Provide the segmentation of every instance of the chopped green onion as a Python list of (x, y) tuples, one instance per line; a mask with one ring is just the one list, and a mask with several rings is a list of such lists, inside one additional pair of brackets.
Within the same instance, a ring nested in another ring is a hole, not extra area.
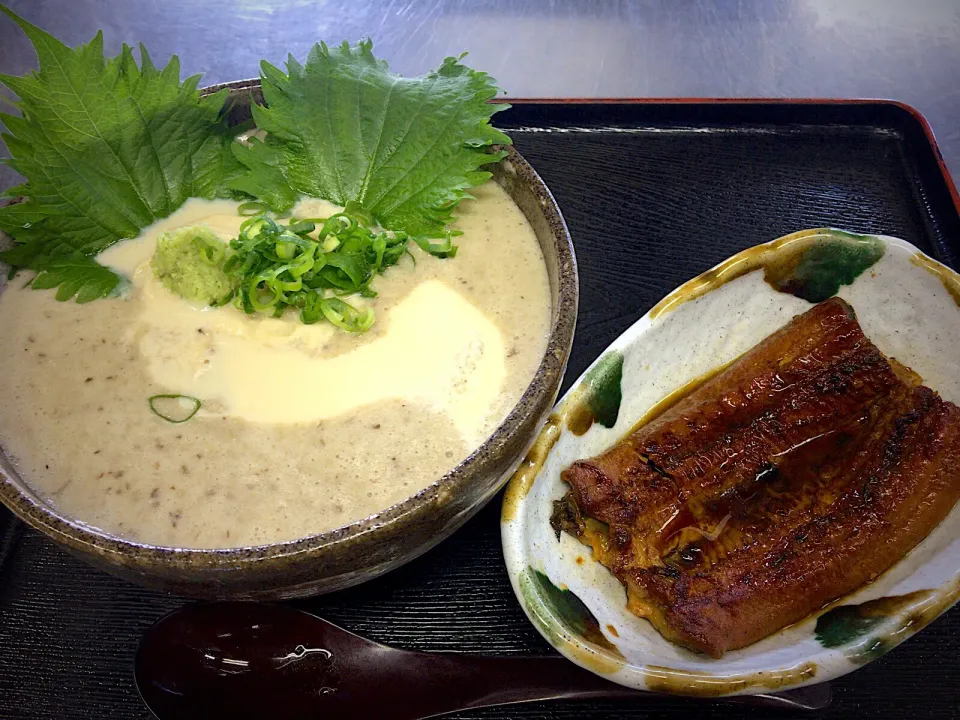
[(457, 246), (452, 243), (451, 234), (448, 234), (442, 243), (432, 243), (428, 238), (420, 237), (414, 237), (413, 240), (423, 251), (440, 258), (451, 258), (456, 256), (457, 250)]
[(364, 332), (372, 326), (374, 319), (374, 313), (369, 307), (360, 310), (337, 298), (330, 298), (319, 301), (320, 310), (327, 320), (344, 330), (355, 333)]
[(299, 235), (305, 235), (314, 232), (315, 228), (315, 224), (308, 220), (302, 220), (288, 225), (288, 231), (292, 232)]
[(251, 216), (263, 213), (267, 210), (267, 206), (264, 203), (255, 201), (251, 201), (240, 204), (237, 210), (239, 215), (244, 216)]
[[(280, 300), (282, 293), (262, 277), (257, 277), (250, 281), (247, 289), (249, 301), (254, 310), (263, 312), (269, 310), (275, 306)], [(267, 284), (265, 288), (261, 288), (261, 283)]]
[(381, 233), (375, 237), (372, 243), (372, 247), (375, 254), (375, 259), (374, 266), (379, 269), (382, 266), (385, 252), (387, 247), (386, 241), (386, 237), (384, 233)]
[(233, 279), (237, 288), (232, 302), (247, 314), (262, 312), (280, 318), (288, 308), (298, 309), (302, 323), (309, 324), (325, 320), (348, 332), (357, 333), (367, 331), (375, 320), (372, 308), (356, 308), (340, 298), (357, 294), (368, 299), (377, 295), (371, 284), (374, 278), (409, 253), (411, 240), (424, 250), (438, 257), (452, 257), (456, 251), (450, 232), (439, 242), (375, 228), (372, 216), (356, 203), (348, 203), (345, 209), (326, 218), (294, 218), (285, 226), (264, 214), (252, 216), (242, 222), (238, 236), (230, 242), (222, 269)]
[[(201, 401), (195, 397), (178, 394), (158, 394), (148, 398), (148, 403), (152, 412), (164, 420), (176, 424), (188, 421), (198, 412), (201, 406)], [(184, 407), (183, 401), (188, 401), (193, 407)]]
[(285, 260), (289, 260), (294, 258), (297, 249), (296, 244), (288, 241), (281, 241), (276, 243), (276, 253), (279, 258)]

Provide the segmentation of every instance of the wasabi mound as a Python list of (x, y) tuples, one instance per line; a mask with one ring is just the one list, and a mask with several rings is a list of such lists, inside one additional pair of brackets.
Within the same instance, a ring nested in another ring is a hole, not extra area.
[(160, 236), (151, 264), (155, 276), (172, 292), (197, 304), (215, 306), (223, 303), (231, 297), (235, 288), (233, 282), (223, 271), (222, 266), (227, 247), (210, 229), (204, 226), (189, 226)]

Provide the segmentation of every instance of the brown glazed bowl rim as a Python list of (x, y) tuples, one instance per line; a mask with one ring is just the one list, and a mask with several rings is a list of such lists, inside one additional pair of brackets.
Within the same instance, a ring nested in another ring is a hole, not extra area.
[[(505, 452), (508, 439), (529, 421), (547, 413), (553, 403), (553, 392), (559, 385), (571, 348), (578, 307), (579, 287), (575, 253), (569, 231), (552, 194), (538, 174), (511, 145), (503, 162), (521, 169), (523, 176), (532, 180), (531, 187), (555, 236), (557, 251), (557, 293), (548, 343), (535, 375), (508, 415), (470, 455), (441, 477), (417, 493), (368, 517), (331, 530), (277, 543), (225, 548), (186, 548), (148, 544), (120, 538), (65, 516), (39, 499), (28, 487), (18, 487), (4, 468), (0, 468), (0, 499), (20, 518), (66, 547), (85, 552), (93, 551), (109, 561), (129, 567), (148, 567), (174, 563), (184, 572), (224, 568), (239, 569), (263, 562), (309, 555), (338, 544), (345, 544), (430, 511), (436, 502), (466, 489), (472, 479), (483, 476), (485, 466)], [(249, 79), (215, 85), (202, 89), (200, 94), (209, 95), (225, 88), (235, 95), (245, 91), (256, 92), (260, 87), (260, 79)], [(493, 495), (488, 493), (476, 502), (483, 502)], [(564, 273), (562, 267), (569, 267), (572, 271)], [(570, 322), (560, 321), (569, 316)]]

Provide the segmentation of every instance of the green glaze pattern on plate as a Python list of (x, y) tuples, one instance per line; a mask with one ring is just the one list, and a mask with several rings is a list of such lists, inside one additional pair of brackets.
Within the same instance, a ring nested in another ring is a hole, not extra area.
[[(558, 406), (507, 491), (501, 525), (507, 570), (522, 606), (546, 639), (571, 660), (622, 684), (641, 689), (697, 695), (745, 694), (827, 680), (851, 671), (895, 647), (956, 602), (960, 591), (960, 507), (955, 509), (922, 543), (882, 576), (821, 612), (749, 646), (715, 659), (686, 650), (665, 640), (648, 621), (628, 613), (623, 585), (577, 539), (549, 524), (555, 505), (567, 492), (559, 473), (575, 460), (600, 454), (629, 433), (640, 420), (679, 389), (730, 362), (820, 300), (837, 294), (852, 305), (867, 336), (887, 355), (913, 368), (947, 400), (960, 403), (960, 376), (956, 350), (960, 342), (960, 276), (900, 239), (825, 229), (805, 230), (743, 251), (674, 290), (615, 341), (575, 384)], [(597, 639), (596, 632), (617, 649), (616, 657)]]
[(778, 273), (775, 265), (768, 266), (764, 278), (778, 291), (788, 293), (813, 303), (819, 303), (835, 295), (841, 286), (850, 285), (865, 271), (883, 257), (886, 245), (877, 238), (848, 234), (825, 238), (807, 247), (799, 256), (796, 265), (790, 264)]
[(623, 354), (617, 351), (612, 351), (603, 355), (586, 374), (578, 386), (577, 401), (567, 416), (567, 427), (577, 435), (583, 435), (595, 421), (610, 429), (616, 424), (622, 399), (622, 390), (621, 386), (623, 366)]
[(602, 634), (598, 622), (589, 609), (577, 596), (568, 589), (562, 589), (553, 584), (546, 575), (528, 567), (520, 579), (520, 587), (528, 607), (540, 603), (551, 615), (540, 614), (535, 617), (540, 621), (538, 625), (541, 632), (551, 634), (553, 644), (560, 642), (562, 636), (557, 632), (558, 624), (544, 619), (552, 615), (567, 632), (589, 643), (620, 655), (615, 645)]
[(826, 648), (832, 648), (841, 647), (863, 637), (884, 620), (884, 616), (864, 614), (860, 611), (861, 605), (844, 605), (828, 611), (818, 618), (815, 628), (816, 639)]

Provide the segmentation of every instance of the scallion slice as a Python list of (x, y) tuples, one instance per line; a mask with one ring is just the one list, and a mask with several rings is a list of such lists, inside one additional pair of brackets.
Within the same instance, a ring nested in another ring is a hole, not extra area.
[[(157, 394), (147, 399), (151, 411), (159, 417), (171, 423), (178, 424), (190, 420), (199, 410), (202, 402), (197, 398), (180, 394)], [(184, 401), (188, 402), (186, 406)]]
[(237, 211), (240, 216), (254, 216), (263, 213), (268, 209), (264, 203), (256, 201), (248, 201), (250, 202), (245, 202), (239, 205)]

